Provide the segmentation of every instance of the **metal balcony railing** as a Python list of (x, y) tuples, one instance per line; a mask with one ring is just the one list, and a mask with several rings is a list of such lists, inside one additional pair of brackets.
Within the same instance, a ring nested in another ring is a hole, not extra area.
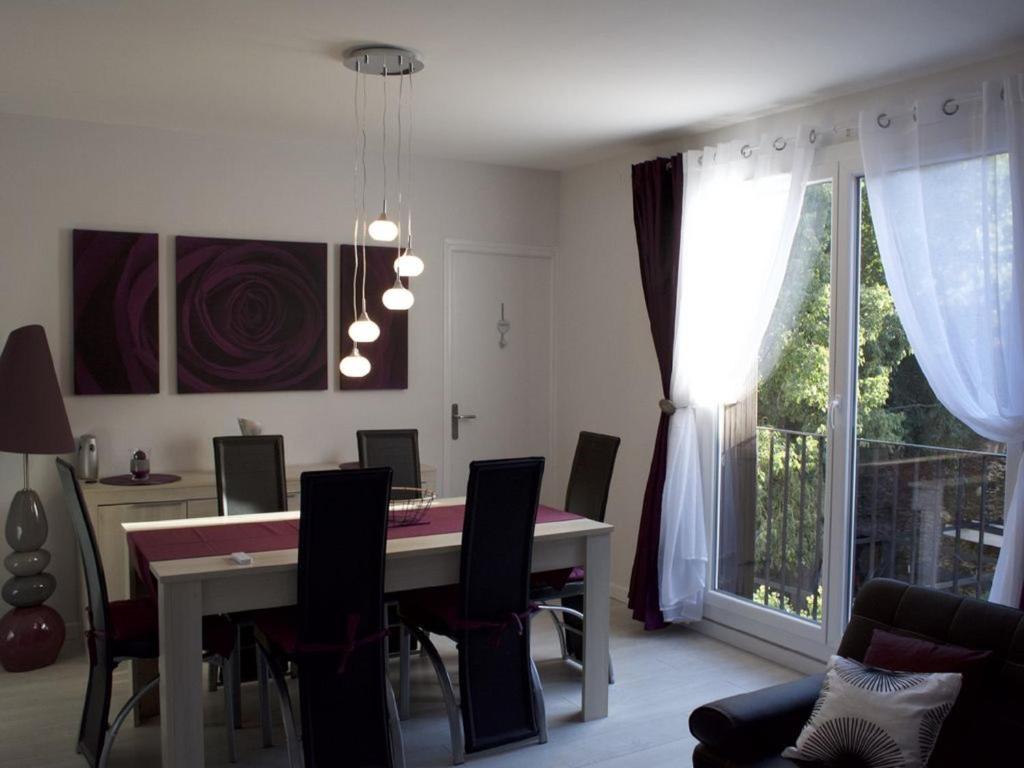
[[(853, 554), (853, 594), (870, 578), (884, 576), (960, 594), (985, 597), (989, 591), (1002, 537), (1006, 455), (999, 453), (863, 439), (857, 440)], [(757, 460), (755, 525), (747, 527), (754, 536), (752, 579), (754, 600), (819, 622), (824, 520), (824, 486), (827, 449), (825, 435), (765, 427), (756, 429)]]

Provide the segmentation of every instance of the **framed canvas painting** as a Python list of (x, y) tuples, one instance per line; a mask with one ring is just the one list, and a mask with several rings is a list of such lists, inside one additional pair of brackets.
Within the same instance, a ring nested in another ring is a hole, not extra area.
[[(408, 388), (408, 311), (395, 311), (385, 308), (382, 302), (382, 293), (393, 285), (395, 277), (393, 265), (396, 255), (396, 248), (367, 246), (365, 250), (366, 258), (366, 307), (370, 317), (380, 327), (380, 336), (373, 342), (360, 344), (360, 353), (370, 361), (371, 369), (368, 375), (360, 378), (340, 376), (340, 389), (345, 390), (399, 390)], [(348, 335), (348, 328), (353, 320), (353, 271), (355, 251), (352, 245), (340, 245), (340, 322), (341, 356), (348, 354), (353, 343)], [(361, 247), (359, 273), (355, 284), (358, 309), (363, 309), (361, 300), (363, 268)], [(407, 277), (403, 283), (409, 286)]]
[(158, 269), (158, 239), (155, 233), (121, 232), (75, 229), (72, 234), (74, 390), (78, 395), (109, 394), (150, 394), (159, 392)]
[(314, 243), (176, 236), (177, 384), (179, 393), (327, 390), (326, 293), (326, 243)]

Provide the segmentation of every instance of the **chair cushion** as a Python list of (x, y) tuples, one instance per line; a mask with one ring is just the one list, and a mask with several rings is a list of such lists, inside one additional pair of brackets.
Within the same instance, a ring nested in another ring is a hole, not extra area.
[(459, 619), (458, 601), (459, 589), (457, 585), (415, 590), (402, 594), (399, 598), (399, 615), (403, 621), (420, 627), (431, 633), (454, 637)]
[(156, 658), (159, 654), (158, 638), (159, 634), (158, 614), (156, 602), (147, 598), (114, 601), (110, 603), (108, 614), (110, 622), (108, 633), (112, 655), (116, 657), (147, 658)]
[[(112, 655), (119, 658), (155, 658), (159, 656), (159, 624), (157, 603), (149, 597), (110, 602), (109, 607), (110, 626), (108, 631)], [(233, 625), (221, 616), (204, 616), (203, 621), (203, 650), (227, 658), (232, 653), (235, 643), (235, 631)]]
[(296, 606), (288, 606), (283, 608), (255, 611), (248, 615), (253, 624), (259, 640), (270, 653), (277, 656), (294, 657), (298, 640), (298, 611)]

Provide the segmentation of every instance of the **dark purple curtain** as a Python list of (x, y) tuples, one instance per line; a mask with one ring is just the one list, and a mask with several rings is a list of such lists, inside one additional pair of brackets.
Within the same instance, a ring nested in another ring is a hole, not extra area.
[[(632, 166), (633, 208), (642, 284), (656, 353), (659, 365), (664, 399), (670, 398), (675, 319), (677, 279), (681, 232), (683, 179), (681, 154), (670, 158), (660, 158)], [(629, 604), (635, 619), (644, 623), (645, 629), (657, 629), (665, 626), (659, 603), (658, 559), (663, 492), (666, 470), (669, 416), (663, 412), (660, 418), (644, 499), (629, 592)]]

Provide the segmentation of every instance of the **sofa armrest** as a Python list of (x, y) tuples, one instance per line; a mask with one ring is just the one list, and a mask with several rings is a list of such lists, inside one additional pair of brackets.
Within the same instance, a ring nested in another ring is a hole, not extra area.
[(793, 743), (810, 714), (822, 686), (825, 674), (818, 674), (787, 683), (715, 701), (697, 708), (690, 714), (689, 725), (692, 735), (717, 754), (740, 757), (752, 757), (776, 754)]

